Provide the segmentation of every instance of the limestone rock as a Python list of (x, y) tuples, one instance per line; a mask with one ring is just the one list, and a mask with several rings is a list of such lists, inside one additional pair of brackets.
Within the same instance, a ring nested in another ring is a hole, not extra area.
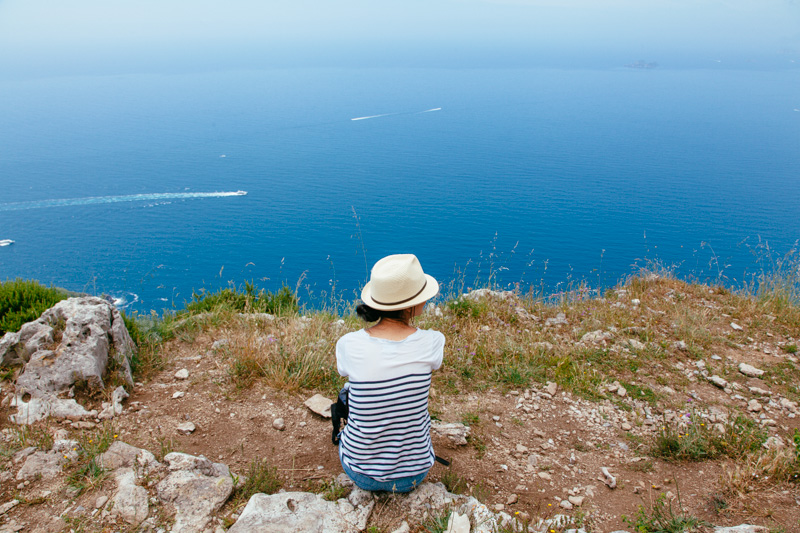
[[(410, 527), (408, 523), (409, 522), (403, 521), (399, 527), (390, 533), (410, 533)], [(437, 309), (438, 311), (438, 306)]]
[(469, 427), (459, 423), (442, 423), (444, 422), (434, 420), (431, 424), (431, 430), (434, 435), (448, 438), (449, 441), (456, 446), (462, 446), (467, 444), (466, 438), (470, 435), (470, 429)]
[(710, 383), (721, 389), (724, 389), (728, 387), (728, 382), (724, 379), (717, 375), (713, 375), (713, 376), (707, 378)]
[(20, 503), (20, 501), (16, 499), (14, 499), (0, 506), (0, 515), (4, 515), (13, 508)]
[(568, 324), (565, 313), (558, 313), (556, 317), (552, 318), (545, 319), (545, 326), (553, 326), (564, 325)]
[(213, 515), (229, 497), (233, 489), (233, 481), (227, 466), (220, 463), (213, 463), (204, 457), (197, 457), (186, 454), (173, 452), (165, 456), (164, 460), (168, 465), (170, 474), (156, 485), (159, 499), (163, 502), (173, 504), (176, 512), (172, 533), (186, 533), (207, 530)]
[(316, 394), (303, 403), (307, 407), (313, 412), (325, 418), (331, 418), (331, 406), (333, 402), (329, 399), (320, 394)]
[(121, 441), (114, 441), (108, 449), (108, 450), (98, 457), (98, 464), (102, 467), (109, 470), (115, 470), (121, 468), (135, 468), (141, 473), (146, 473), (154, 471), (158, 469), (162, 466), (151, 452), (130, 445)]
[(475, 289), (468, 293), (463, 295), (463, 298), (474, 301), (487, 298), (496, 298), (506, 300), (513, 299), (515, 296), (513, 291), (496, 291), (486, 288), (481, 289)]
[(66, 460), (63, 455), (58, 453), (37, 451), (27, 456), (25, 462), (15, 477), (17, 481), (31, 480), (40, 478), (45, 479), (52, 479), (57, 477), (61, 472), (61, 466)]
[(273, 428), (279, 431), (281, 431), (285, 430), (285, 423), (283, 418), (277, 418), (273, 420), (272, 424)]
[(188, 435), (194, 432), (196, 428), (194, 423), (188, 421), (178, 425), (176, 429), (177, 432), (184, 435)]
[(714, 533), (769, 533), (769, 528), (761, 526), (745, 524), (742, 524), (737, 526), (726, 527), (718, 526), (714, 528)]
[(364, 530), (370, 513), (375, 504), (373, 499), (365, 506), (354, 507), (347, 499), (341, 499), (335, 502), (326, 501), (321, 495), (299, 492), (286, 492), (271, 495), (257, 494), (251, 497), (235, 524), (227, 531), (231, 533), (263, 533), (280, 531), (293, 532), (310, 531), (322, 533), (356, 533)]
[(600, 479), (608, 486), (608, 487), (612, 489), (616, 488), (616, 479), (609, 471), (607, 467), (601, 467), (601, 471), (604, 477)]
[(611, 338), (612, 334), (608, 332), (600, 330), (590, 332), (586, 333), (581, 337), (580, 342), (589, 343), (605, 343), (605, 341)]
[[(16, 333), (7, 333), (0, 341), (0, 364), (12, 365), (25, 363), (25, 368), (17, 379), (14, 406), (18, 408), (17, 414), (11, 417), (14, 422), (20, 424), (32, 423), (48, 416), (77, 419), (91, 415), (73, 400), (60, 398), (77, 382), (85, 383), (90, 390), (103, 390), (105, 374), (113, 367), (129, 385), (133, 385), (130, 364), (134, 346), (119, 312), (111, 303), (96, 297), (81, 297), (64, 300), (47, 310), (36, 320), (26, 324)], [(29, 394), (31, 401), (22, 401)]]
[(628, 343), (633, 350), (641, 351), (645, 349), (646, 345), (640, 341), (635, 339), (628, 339)]
[(584, 500), (584, 496), (568, 496), (568, 501), (575, 506), (579, 507), (583, 504)]
[(99, 415), (99, 419), (110, 419), (117, 415), (121, 414), (123, 410), (122, 401), (130, 396), (128, 394), (123, 387), (119, 385), (112, 394), (112, 401), (109, 403), (103, 403), (103, 409)]
[(731, 328), (737, 331), (739, 331), (743, 330), (743, 327), (740, 325), (734, 322), (731, 322), (730, 325)]
[(740, 363), (738, 368), (739, 372), (749, 377), (760, 377), (766, 372), (762, 370), (745, 363)]
[(138, 525), (147, 518), (149, 511), (148, 493), (146, 489), (136, 483), (136, 474), (132, 468), (120, 468), (115, 471), (115, 477), (117, 485), (117, 490), (113, 498), (112, 515), (118, 516), (128, 523), (134, 525)]
[(48, 417), (58, 418), (76, 421), (84, 419), (97, 418), (97, 410), (88, 411), (73, 399), (63, 399), (50, 395), (43, 397), (33, 397), (28, 401), (24, 401), (22, 394), (11, 399), (11, 407), (17, 407), (17, 413), (8, 417), (15, 424), (30, 424)]
[(452, 512), (448, 520), (448, 524), (445, 533), (470, 533), (470, 524), (469, 517), (467, 514), (462, 515), (457, 512)]
[(756, 400), (750, 400), (748, 403), (748, 411), (756, 413), (761, 412), (763, 408), (761, 404)]
[(188, 370), (184, 368), (185, 369), (181, 369), (176, 372), (175, 371), (174, 377), (179, 380), (183, 380), (188, 379), (189, 375), (189, 371)]
[(548, 381), (545, 388), (545, 392), (546, 392), (552, 396), (556, 396), (555, 395), (558, 389), (558, 385), (554, 382), (552, 382)]

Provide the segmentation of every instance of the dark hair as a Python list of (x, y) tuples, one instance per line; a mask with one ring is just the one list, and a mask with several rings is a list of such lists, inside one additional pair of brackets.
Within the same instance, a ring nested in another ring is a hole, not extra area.
[(387, 311), (375, 309), (363, 303), (357, 306), (356, 311), (357, 315), (363, 320), (367, 322), (373, 322), (378, 320), (381, 318), (386, 318), (398, 320), (407, 320), (408, 316), (407, 309)]

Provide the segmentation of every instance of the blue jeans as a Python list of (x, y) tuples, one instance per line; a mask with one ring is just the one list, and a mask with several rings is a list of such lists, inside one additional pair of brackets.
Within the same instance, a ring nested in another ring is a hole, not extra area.
[(348, 476), (359, 488), (369, 491), (382, 491), (398, 493), (403, 493), (410, 492), (422, 483), (428, 472), (413, 476), (383, 482), (375, 480), (370, 477), (353, 471), (342, 462), (343, 469)]

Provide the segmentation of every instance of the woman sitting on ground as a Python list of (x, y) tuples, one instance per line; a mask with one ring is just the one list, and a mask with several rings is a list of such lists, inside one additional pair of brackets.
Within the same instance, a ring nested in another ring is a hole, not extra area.
[(336, 344), (337, 371), (349, 380), (349, 415), (347, 423), (340, 436), (339, 455), (343, 470), (363, 490), (377, 491), (409, 492), (421, 483), (433, 465), (435, 457), (431, 440), (428, 401), (432, 371), (441, 367), (445, 337), (438, 331), (418, 329), (411, 325), (411, 320), (422, 313), (426, 302), (438, 293), (438, 283), (434, 278), (424, 273), (416, 256), (406, 254), (389, 256), (378, 261), (372, 269), (370, 282), (363, 289), (357, 313), (366, 322), (378, 322), (370, 327), (346, 334)]

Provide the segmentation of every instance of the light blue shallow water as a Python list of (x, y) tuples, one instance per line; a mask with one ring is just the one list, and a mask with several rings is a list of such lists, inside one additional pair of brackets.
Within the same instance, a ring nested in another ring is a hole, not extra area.
[[(480, 269), (485, 277), (493, 260), (504, 284), (520, 281), (556, 289), (558, 282), (585, 277), (592, 283), (614, 283), (646, 256), (678, 264), (683, 275), (717, 276), (716, 256), (730, 282), (755, 269), (750, 248), (761, 239), (780, 255), (800, 237), (800, 141), (799, 71), (665, 70), (402, 70), (332, 70), (319, 69), (38, 79), (0, 82), (0, 239), (16, 241), (0, 249), (0, 278), (29, 277), (77, 290), (125, 296), (140, 309), (181, 306), (193, 289), (249, 280), (267, 288), (300, 282), (303, 298), (335, 288), (349, 296), (365, 279), (365, 265), (393, 252), (416, 252), (428, 272), (446, 281), (466, 267), (468, 283)], [(247, 196), (196, 196), (247, 190)]]

